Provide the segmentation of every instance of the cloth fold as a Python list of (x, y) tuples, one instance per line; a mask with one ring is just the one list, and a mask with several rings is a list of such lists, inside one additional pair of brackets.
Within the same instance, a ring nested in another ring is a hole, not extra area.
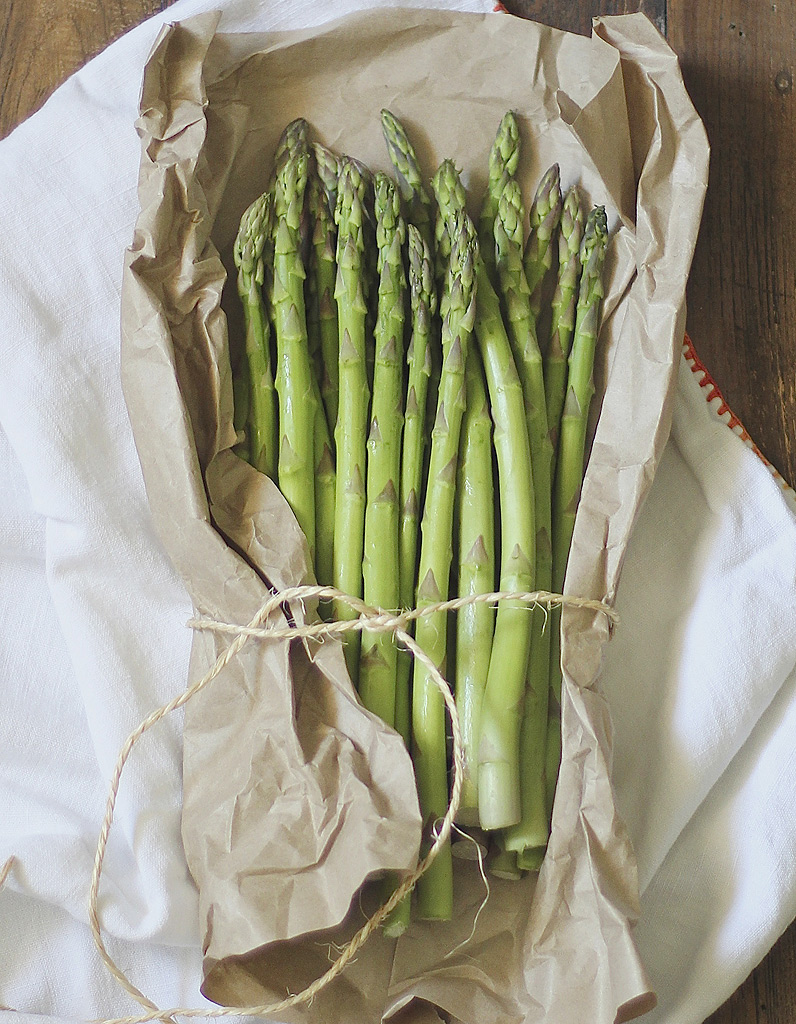
[[(0, 859), (18, 858), (0, 897), (0, 1006), (0, 1024), (37, 1019), (89, 1019), (135, 1009), (97, 959), (85, 919), (88, 885), (109, 779), (119, 748), (140, 719), (183, 688), (188, 667), (190, 604), (154, 533), (119, 382), (119, 292), (123, 255), (135, 224), (139, 145), (134, 129), (142, 67), (162, 23), (221, 8), (223, 31), (271, 30), (318, 23), (355, 9), (357, 0), (330, 3), (182, 0), (117, 41), (59, 89), (43, 108), (0, 144), (0, 289), (7, 315), (0, 383), (0, 658), (5, 710), (0, 723)], [(636, 937), (660, 1002), (648, 1019), (659, 1024), (698, 1024), (742, 981), (796, 914), (796, 826), (789, 811), (796, 773), (796, 623), (789, 613), (796, 596), (796, 523), (792, 495), (733, 429), (720, 397), (700, 386), (704, 374), (687, 348), (681, 366), (671, 437), (627, 554), (617, 601), (623, 623), (609, 647), (602, 678), (614, 716), (616, 797), (638, 854), (643, 914)], [(181, 722), (174, 715), (144, 739), (123, 780), (105, 866), (100, 911), (112, 952), (142, 990), (161, 1005), (201, 1005), (198, 900), (180, 844)], [(402, 4), (488, 11), (492, 3), (475, 0)]]

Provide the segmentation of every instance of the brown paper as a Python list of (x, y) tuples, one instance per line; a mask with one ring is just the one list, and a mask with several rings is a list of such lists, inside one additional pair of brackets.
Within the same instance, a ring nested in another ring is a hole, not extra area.
[[(265, 187), (276, 140), (287, 121), (305, 115), (320, 142), (388, 171), (378, 112), (386, 105), (405, 121), (429, 175), (445, 156), (461, 167), (475, 214), (485, 182), (488, 152), (500, 117), (511, 106), (520, 117), (524, 145), (519, 174), (526, 199), (549, 164), (560, 163), (564, 187), (579, 181), (591, 202), (606, 203), (612, 233), (597, 371), (596, 431), (575, 530), (566, 592), (613, 602), (629, 536), (668, 434), (676, 354), (683, 336), (685, 286), (706, 187), (708, 147), (671, 51), (643, 15), (598, 19), (591, 40), (504, 16), (384, 9), (363, 13), (311, 30), (263, 35), (216, 35), (217, 15), (204, 15), (164, 30), (147, 65), (141, 102), (141, 212), (127, 261), (123, 292), (123, 377), (131, 419), (158, 530), (200, 613), (244, 625), (273, 588), (311, 581), (305, 542), (276, 486), (235, 457), (229, 347), (241, 344), (231, 251), (241, 212)], [(414, 866), (419, 842), (419, 817), (410, 761), (399, 737), (358, 706), (337, 643), (312, 644), (252, 643), (186, 708), (183, 838), (190, 869), (199, 887), (206, 956), (203, 993), (221, 1003), (244, 1006), (281, 998), (317, 978), (374, 905), (368, 874)], [(639, 911), (634, 857), (612, 799), (610, 714), (598, 682), (607, 626), (604, 616), (567, 610), (563, 617), (563, 761), (548, 855), (539, 876), (514, 883), (490, 878), (488, 900), (476, 863), (456, 862), (456, 919), (448, 924), (415, 923), (398, 943), (374, 936), (340, 977), (306, 1006), (281, 1015), (284, 1020), (347, 1024), (438, 1019), (437, 1011), (465, 1024), (629, 1020), (655, 1003), (633, 942), (632, 928)], [(203, 632), (195, 637), (190, 677), (198, 679), (229, 641)], [(294, 605), (288, 611), (299, 624), (306, 610)]]

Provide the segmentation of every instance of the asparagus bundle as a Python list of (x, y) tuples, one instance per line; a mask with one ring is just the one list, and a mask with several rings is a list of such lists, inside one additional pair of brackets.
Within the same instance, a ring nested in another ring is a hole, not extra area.
[[(236, 424), (243, 438), (235, 450), (277, 481), (306, 536), (318, 579), (380, 608), (427, 607), (452, 595), (561, 589), (582, 477), (607, 233), (604, 209), (592, 210), (584, 230), (576, 189), (562, 202), (557, 165), (544, 176), (532, 203), (527, 241), (521, 190), (515, 178), (520, 132), (511, 111), (502, 119), (489, 159), (489, 189), (479, 217), (479, 244), (456, 166), (443, 160), (428, 188), (403, 124), (389, 111), (382, 111), (382, 129), (398, 182), (309, 141), (309, 125), (301, 118), (287, 126), (277, 149), (270, 188), (245, 211), (233, 252), (246, 331), (243, 360), (235, 375)], [(466, 606), (451, 631), (446, 614), (435, 611), (416, 620), (416, 641), (454, 685), (466, 763), (458, 820), (492, 834), (491, 870), (508, 878), (539, 867), (547, 839), (550, 797), (560, 758), (558, 615), (551, 630), (543, 611), (506, 599), (495, 609), (483, 603)], [(363, 704), (400, 732), (413, 756), (427, 850), (450, 801), (444, 700), (423, 666), (398, 651), (390, 634), (350, 632), (344, 646), (347, 664)], [(453, 910), (453, 871), (449, 845), (417, 884), (418, 916), (445, 920)], [(544, 281), (558, 251), (558, 281), (550, 309), (551, 341), (543, 355), (537, 334), (546, 294)], [(409, 920), (407, 901), (387, 921), (388, 934), (401, 934)], [(333, 615), (352, 617), (341, 601)]]

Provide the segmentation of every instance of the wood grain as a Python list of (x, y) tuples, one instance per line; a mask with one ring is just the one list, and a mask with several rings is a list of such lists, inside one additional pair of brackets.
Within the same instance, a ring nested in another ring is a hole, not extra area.
[(511, 13), (567, 31), (590, 35), (592, 18), (599, 15), (617, 15), (641, 12), (647, 15), (665, 36), (667, 25), (667, 0), (576, 0), (508, 0), (504, 0), (504, 5)]
[[(589, 34), (593, 15), (644, 12), (668, 38), (681, 58), (686, 82), (712, 142), (711, 181), (689, 289), (689, 328), (698, 350), (737, 415), (772, 462), (791, 480), (796, 481), (796, 262), (792, 240), (796, 235), (796, 132), (793, 81), (796, 71), (796, 0), (504, 0), (510, 12), (571, 31)], [(0, 138), (35, 110), (65, 78), (127, 29), (171, 4), (174, 0), (0, 0)], [(796, 1019), (796, 926), (792, 927), (736, 993), (705, 1024), (793, 1024)]]
[(669, 0), (669, 39), (681, 58), (685, 81), (705, 124), (712, 144), (711, 178), (689, 290), (689, 323), (699, 351), (733, 409), (763, 451), (788, 480), (796, 480), (796, 388), (794, 340), (796, 321), (796, 259), (792, 242), (796, 225), (796, 196), (794, 192), (794, 161), (796, 157), (796, 96), (792, 90), (796, 55), (796, 1), (699, 0)]
[(0, 138), (41, 106), (53, 90), (73, 72), (117, 37), (149, 16), (168, 7), (175, 0), (42, 0), (0, 0)]

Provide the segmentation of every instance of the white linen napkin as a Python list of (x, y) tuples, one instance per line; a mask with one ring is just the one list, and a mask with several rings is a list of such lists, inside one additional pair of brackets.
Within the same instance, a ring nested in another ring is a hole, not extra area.
[[(361, 0), (312, 5), (308, 0), (181, 0), (118, 41), (63, 85), (44, 107), (0, 144), (0, 290), (8, 324), (0, 339), (0, 649), (4, 707), (0, 723), (0, 859), (17, 858), (0, 899), (0, 1005), (0, 1024), (17, 1024), (23, 1016), (83, 1019), (135, 1012), (136, 1007), (105, 972), (94, 950), (86, 921), (87, 890), (110, 777), (121, 744), (143, 717), (183, 688), (187, 674), (190, 605), (154, 534), (119, 383), (119, 296), (122, 262), (135, 222), (139, 144), (134, 129), (142, 68), (162, 22), (223, 8), (222, 31), (268, 30), (314, 24), (361, 6)], [(624, 620), (608, 650), (604, 680), (616, 723), (615, 776), (619, 805), (637, 847), (643, 895), (638, 944), (661, 1001), (650, 1022), (697, 1024), (732, 992), (796, 915), (796, 833), (790, 796), (796, 782), (795, 671), (796, 522), (787, 492), (707, 399), (691, 364), (683, 359), (672, 436), (628, 553), (617, 607)], [(158, 1005), (201, 1005), (198, 906), (180, 844), (181, 723), (174, 715), (144, 738), (124, 775), (104, 870), (101, 912), (112, 955)], [(489, 11), (489, 0), (403, 1), (403, 5)]]
[(738, 435), (740, 431), (688, 347), (681, 362), (671, 438), (631, 540), (616, 606), (623, 621), (608, 649), (603, 675), (615, 725), (614, 776), (619, 807), (628, 825), (638, 857), (643, 914), (635, 936), (660, 1002), (649, 1024), (698, 1024), (731, 995), (796, 916), (796, 822), (792, 810), (796, 777), (796, 526), (794, 494)]

